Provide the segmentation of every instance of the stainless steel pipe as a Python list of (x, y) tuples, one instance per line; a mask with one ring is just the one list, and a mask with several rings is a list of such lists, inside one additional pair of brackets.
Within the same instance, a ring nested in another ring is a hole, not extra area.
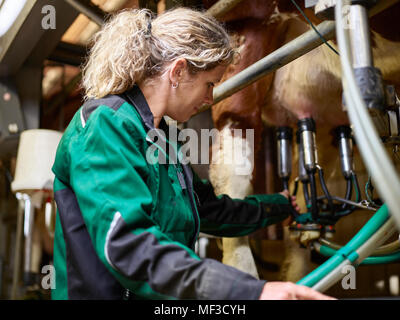
[(370, 67), (373, 66), (373, 62), (370, 35), (369, 20), (367, 8), (361, 5), (351, 5), (350, 7), (349, 18), (350, 22), (349, 29), (351, 42), (352, 56), (352, 63), (354, 68)]
[[(247, 68), (224, 82), (213, 90), (214, 104), (226, 98), (272, 72), (314, 49), (323, 43), (322, 39), (318, 36), (314, 30), (309, 30), (294, 40), (286, 44)], [(335, 22), (331, 21), (324, 21), (316, 27), (320, 34), (327, 40), (332, 39), (335, 33)]]
[(289, 179), (291, 174), (292, 166), (292, 144), (291, 146), (292, 140), (292, 127), (285, 127), (283, 126), (278, 128), (277, 134), (278, 154), (278, 176), (283, 179)]

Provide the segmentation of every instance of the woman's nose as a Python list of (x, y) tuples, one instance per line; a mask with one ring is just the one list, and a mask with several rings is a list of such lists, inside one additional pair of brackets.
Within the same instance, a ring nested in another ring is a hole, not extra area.
[(213, 88), (209, 89), (211, 90), (208, 90), (207, 94), (204, 100), (204, 103), (209, 104), (213, 104), (214, 99), (213, 98)]

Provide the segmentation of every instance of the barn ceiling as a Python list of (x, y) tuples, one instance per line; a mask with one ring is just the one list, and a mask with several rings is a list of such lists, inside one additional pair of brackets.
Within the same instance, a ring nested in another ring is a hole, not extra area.
[[(82, 58), (84, 57), (91, 38), (101, 27), (82, 13), (80, 13), (61, 37), (61, 41), (50, 56), (51, 60), (47, 60), (44, 67), (42, 85), (43, 97), (46, 101), (59, 93), (59, 100), (64, 100), (76, 89), (80, 79), (79, 73), (79, 65), (83, 62)], [(106, 13), (112, 13), (125, 8), (139, 8), (138, 0), (92, 0), (93, 4)], [(58, 107), (56, 99), (52, 104)], [(60, 95), (66, 98), (60, 99)]]
[[(126, 8), (148, 8), (157, 13), (162, 12), (167, 8), (181, 5), (186, 6), (201, 6), (201, 0), (51, 0), (0, 0), (0, 89), (7, 93), (11, 93), (13, 99), (5, 100), (0, 98), (0, 117), (2, 112), (11, 113), (14, 118), (8, 121), (17, 123), (18, 130), (10, 134), (7, 130), (8, 123), (0, 123), (0, 132), (8, 133), (0, 136), (0, 157), (4, 156), (5, 138), (12, 138), (13, 142), (10, 148), (16, 150), (19, 134), (24, 130), (38, 128), (50, 129), (63, 131), (76, 111), (82, 105), (82, 96), (79, 85), (81, 80), (79, 66), (83, 63), (89, 47), (91, 38), (100, 28), (101, 23), (107, 15)], [(54, 6), (56, 28), (43, 28), (43, 20), (47, 12), (44, 8)]]

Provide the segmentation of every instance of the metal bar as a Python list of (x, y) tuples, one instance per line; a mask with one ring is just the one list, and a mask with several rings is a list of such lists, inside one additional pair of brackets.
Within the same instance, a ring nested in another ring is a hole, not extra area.
[[(281, 47), (265, 57), (224, 82), (214, 89), (214, 104), (219, 102), (251, 84), (270, 73), (287, 64), (314, 49), (323, 43), (323, 40), (318, 36), (314, 30), (309, 30), (295, 39)], [(319, 33), (327, 40), (331, 40), (335, 35), (335, 21), (325, 21), (316, 26)], [(398, 2), (398, 0), (381, 1), (368, 12), (370, 17), (377, 14)], [(202, 112), (212, 106), (206, 105), (198, 112)]]
[(207, 10), (207, 13), (213, 16), (218, 19), (228, 12), (241, 2), (244, 0), (219, 0)]
[[(214, 104), (226, 98), (251, 84), (270, 73), (287, 64), (317, 47), (323, 43), (322, 39), (318, 36), (314, 30), (309, 30), (294, 40), (286, 44), (273, 52), (242, 71), (215, 88), (214, 93)], [(316, 27), (320, 34), (327, 40), (332, 39), (335, 34), (335, 22), (331, 21), (325, 21), (316, 26)]]
[(100, 26), (102, 26), (104, 22), (104, 19), (107, 13), (103, 11), (98, 7), (91, 3), (91, 1), (80, 0), (63, 0), (69, 4), (78, 11), (86, 16), (91, 20)]
[(366, 7), (359, 5), (351, 5), (350, 8), (350, 18), (351, 26), (349, 27), (352, 50), (353, 68), (369, 67), (373, 66), (373, 62), (371, 45), (370, 40), (370, 32), (368, 14)]
[(374, 211), (378, 210), (377, 209), (373, 207), (369, 206), (363, 204), (363, 201), (362, 203), (358, 203), (353, 201), (341, 198), (336, 196), (332, 196), (332, 199), (343, 203), (349, 204), (349, 205), (358, 207), (362, 209)]

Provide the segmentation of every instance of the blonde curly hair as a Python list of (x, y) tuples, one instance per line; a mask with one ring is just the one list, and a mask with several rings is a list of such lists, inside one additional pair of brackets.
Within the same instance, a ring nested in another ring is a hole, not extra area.
[(82, 71), (82, 85), (85, 92), (85, 100), (92, 98), (100, 98), (110, 94), (119, 94), (129, 89), (136, 83), (149, 80), (166, 71), (169, 63), (179, 58), (185, 58), (188, 63), (189, 72), (193, 73), (212, 69), (221, 64), (228, 64), (233, 61), (236, 52), (230, 37), (222, 25), (214, 18), (206, 13), (186, 8), (177, 8), (165, 12), (153, 19), (151, 11), (144, 9), (130, 9), (122, 11), (112, 17), (93, 38), (94, 43)]

